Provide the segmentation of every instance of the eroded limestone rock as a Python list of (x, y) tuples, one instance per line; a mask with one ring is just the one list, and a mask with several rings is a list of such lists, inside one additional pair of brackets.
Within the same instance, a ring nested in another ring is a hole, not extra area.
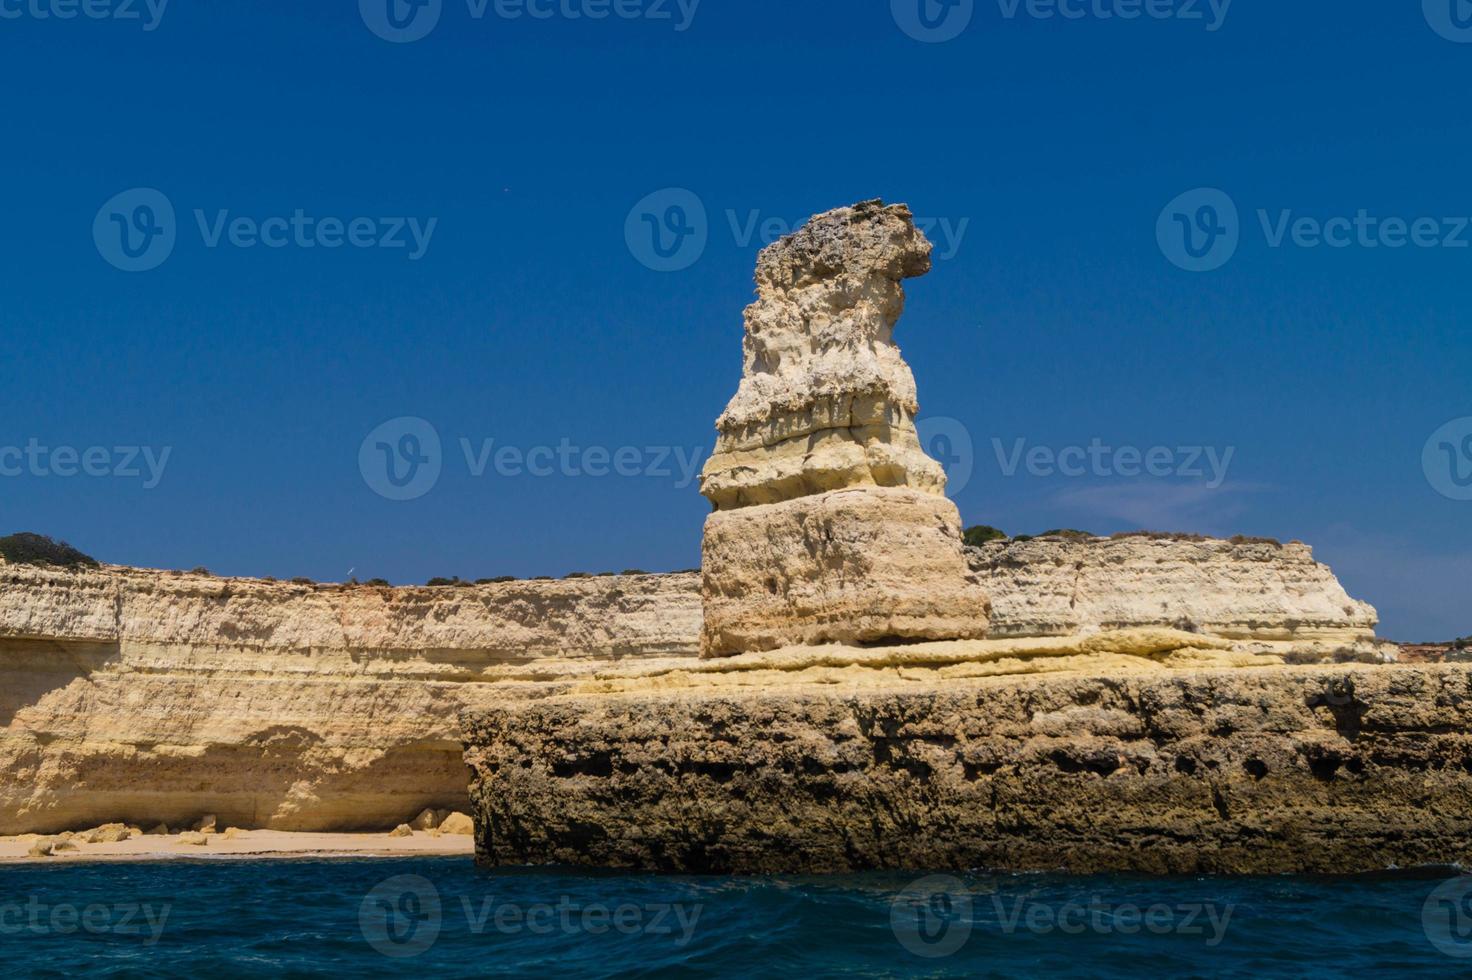
[(388, 829), (424, 808), (465, 810), (466, 777), (456, 716), (502, 681), (535, 685), (609, 661), (653, 659), (698, 652), (700, 601), (698, 574), (638, 575), (441, 588), (304, 585), (110, 566), (76, 571), (0, 564), (0, 834), (90, 828), (115, 819), (188, 831), (205, 812), (217, 814), (217, 825), (289, 831), (370, 831)]
[(914, 424), (918, 406), (914, 379), (891, 335), (904, 306), (903, 280), (929, 272), (931, 247), (904, 206), (871, 201), (819, 215), (797, 232), (762, 251), (756, 271), (758, 300), (746, 310), (745, 361), (741, 386), (717, 422), (718, 444), (702, 475), (701, 490), (716, 509), (707, 521), (703, 546), (704, 655), (719, 656), (802, 643), (982, 637), (987, 631), (987, 598), (962, 554), (959, 513), (944, 496), (945, 472), (923, 452)]
[(95, 828), (81, 835), (81, 839), (86, 843), (92, 844), (103, 843), (114, 843), (127, 840), (132, 836), (129, 828), (120, 823), (110, 823)]
[[(1465, 665), (1223, 666), (1137, 667), (1106, 660), (1086, 671), (965, 678), (942, 666), (862, 667), (864, 651), (847, 651), (871, 682), (768, 671), (752, 686), (644, 686), (527, 701), (466, 716), (467, 759), (477, 775), (471, 790), (478, 825), (477, 858), (488, 865), (576, 864), (655, 871), (739, 873), (844, 872), (876, 868), (1062, 870), (1074, 873), (1351, 873), (1472, 862), (1472, 669)], [(719, 674), (726, 660), (703, 661)]]
[(471, 817), (466, 814), (457, 811), (449, 814), (437, 829), (442, 835), (470, 835), (474, 833), (474, 825)]
[(1240, 650), (1285, 657), (1288, 661), (1355, 660), (1376, 662), (1394, 658), (1394, 647), (1376, 639), (1377, 612), (1370, 604), (1351, 598), (1329, 567), (1315, 560), (1311, 547), (1299, 542), (1280, 543), (1264, 539), (1216, 539), (1184, 535), (1137, 534), (1113, 537), (1046, 537), (1027, 540), (998, 540), (968, 551), (974, 569), (982, 579), (993, 605), (992, 637), (1064, 636), (1115, 629), (1166, 625), (1229, 639)]
[(802, 229), (761, 251), (756, 272), (758, 299), (745, 311), (744, 378), (718, 422), (719, 442), (702, 475), (702, 491), (720, 511), (856, 486), (911, 486), (934, 494), (944, 493), (945, 472), (920, 447), (914, 422), (918, 407), (915, 381), (891, 335), (904, 307), (902, 280), (929, 272), (931, 245), (914, 225), (908, 207), (871, 201), (816, 216)]

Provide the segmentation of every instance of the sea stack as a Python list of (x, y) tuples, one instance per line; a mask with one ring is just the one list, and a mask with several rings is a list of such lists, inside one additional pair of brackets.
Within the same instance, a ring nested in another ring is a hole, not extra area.
[(739, 389), (717, 421), (718, 443), (701, 476), (701, 491), (715, 507), (703, 530), (703, 656), (718, 657), (801, 644), (894, 642), (982, 638), (987, 633), (989, 606), (985, 591), (964, 557), (958, 508), (944, 495), (946, 474), (922, 447), (915, 426), (918, 403), (915, 381), (892, 336), (906, 301), (902, 282), (930, 271), (931, 245), (915, 225), (908, 207), (874, 200), (817, 215), (798, 231), (761, 251), (756, 272), (758, 300), (745, 310), (744, 369)]

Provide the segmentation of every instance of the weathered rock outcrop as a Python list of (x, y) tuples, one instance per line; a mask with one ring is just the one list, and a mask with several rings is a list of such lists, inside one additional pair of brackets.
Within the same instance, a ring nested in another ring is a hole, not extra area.
[(959, 513), (944, 495), (945, 473), (921, 448), (914, 421), (918, 407), (914, 379), (891, 336), (904, 304), (903, 280), (929, 272), (931, 247), (904, 206), (871, 201), (816, 216), (804, 228), (761, 251), (757, 269), (758, 300), (746, 310), (744, 375), (737, 392), (718, 421), (719, 442), (702, 475), (701, 490), (716, 508), (707, 521), (703, 546), (704, 652), (713, 657), (798, 643), (980, 637), (986, 633), (986, 597), (962, 556)]
[(1134, 535), (1111, 538), (1048, 537), (1024, 541), (995, 541), (967, 552), (992, 601), (993, 637), (1062, 636), (1133, 627), (1169, 626), (1235, 640), (1240, 649), (1283, 654), (1299, 660), (1338, 659), (1379, 660), (1394, 656), (1389, 645), (1375, 640), (1376, 612), (1369, 604), (1350, 598), (1328, 567), (1315, 561), (1308, 545), (1247, 539), (1229, 541), (1188, 536)]
[(579, 864), (667, 871), (768, 872), (975, 868), (1176, 873), (1357, 872), (1472, 860), (1472, 666), (1220, 666), (1202, 651), (1161, 652), (1162, 642), (1131, 634), (1105, 644), (1135, 650), (1089, 665), (1076, 652), (1048, 658), (1060, 671), (1032, 676), (965, 677), (965, 642), (884, 651), (831, 649), (805, 666), (791, 654), (766, 655), (765, 667), (675, 678), (646, 676), (470, 714), (466, 722), (479, 860), (488, 864)]
[[(192, 827), (203, 813), (217, 813), (222, 826), (302, 830), (387, 829), (427, 808), (464, 809), (469, 774), (461, 759), (460, 711), (565, 692), (622, 663), (661, 671), (661, 684), (700, 668), (701, 590), (697, 574), (505, 583), (481, 587), (388, 589), (297, 585), (116, 568), (92, 572), (50, 571), (0, 563), (0, 833), (53, 832), (115, 821)], [(990, 546), (970, 558), (996, 600), (991, 632), (1000, 637), (1052, 637), (1049, 657), (992, 644), (993, 660), (968, 669), (1007, 672), (1061, 668), (1089, 651), (1090, 634), (1117, 627), (1174, 625), (1196, 630), (1199, 645), (1226, 636), (1230, 649), (1278, 659), (1336, 659), (1373, 653), (1373, 610), (1352, 601), (1303, 547), (1139, 539), (1041, 540)], [(725, 683), (759, 683), (761, 671), (720, 673)]]
[[(919, 445), (915, 383), (891, 336), (904, 304), (903, 280), (929, 271), (930, 247), (904, 207), (873, 201), (827, 213), (762, 253), (746, 322), (744, 379), (718, 423), (719, 443), (701, 482), (715, 509), (705, 527), (702, 575), (632, 576), (430, 589), (299, 585), (110, 567), (73, 573), (0, 564), (0, 834), (53, 831), (108, 823), (291, 830), (385, 829), (463, 806), (473, 767), (482, 858), (764, 870), (989, 861), (1016, 866), (1223, 868), (1242, 866), (1252, 832), (1268, 840), (1261, 867), (1291, 866), (1292, 847), (1318, 840), (1291, 803), (1299, 792), (1316, 820), (1348, 822), (1344, 856), (1448, 854), (1456, 819), (1436, 820), (1433, 808), (1465, 803), (1460, 761), (1464, 674), (1364, 674), (1382, 730), (1334, 719), (1336, 734), (1371, 754), (1308, 755), (1328, 743), (1321, 712), (1293, 709), (1298, 688), (1325, 678), (1283, 664), (1377, 658), (1373, 609), (1352, 600), (1304, 546), (1156, 539), (1008, 542), (967, 552), (942, 470)], [(1426, 849), (1375, 844), (1375, 823), (1431, 835)], [(1208, 676), (1183, 671), (1269, 665), (1282, 673)], [(1419, 728), (1415, 697), (1436, 698), (1426, 709), (1444, 729)], [(1125, 843), (1086, 859), (1111, 827)], [(1405, 772), (1438, 770), (1420, 796)], [(1281, 794), (1257, 769), (1284, 773)]]
[(427, 808), (464, 809), (467, 780), (457, 716), (465, 707), (486, 703), (499, 683), (534, 692), (541, 681), (616, 662), (695, 654), (700, 617), (697, 575), (633, 576), (430, 589), (295, 585), (114, 568), (71, 573), (0, 564), (0, 834), (55, 831), (111, 821), (191, 826), (203, 813), (217, 814), (221, 826), (297, 830), (388, 829)]

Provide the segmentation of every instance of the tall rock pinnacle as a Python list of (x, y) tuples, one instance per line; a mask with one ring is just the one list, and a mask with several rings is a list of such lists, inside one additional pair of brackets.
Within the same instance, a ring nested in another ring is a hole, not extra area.
[(870, 201), (817, 216), (796, 233), (762, 250), (757, 267), (758, 300), (745, 311), (744, 374), (737, 392), (717, 422), (719, 443), (703, 474), (701, 490), (718, 510), (785, 500), (812, 493), (852, 486), (906, 486), (943, 494), (945, 473), (921, 448), (913, 421), (918, 408), (914, 377), (891, 336), (904, 307), (902, 280), (929, 272), (931, 245), (915, 227), (907, 206)]
[(703, 539), (704, 653), (716, 656), (802, 643), (891, 641), (980, 637), (986, 635), (988, 600), (962, 555), (959, 512), (944, 495), (945, 474), (921, 447), (914, 424), (918, 406), (913, 376), (891, 336), (905, 303), (902, 280), (929, 272), (931, 247), (904, 206), (870, 201), (818, 215), (794, 234), (762, 250), (757, 267), (758, 300), (745, 311), (744, 372), (739, 389), (717, 422), (719, 442), (702, 475), (701, 491), (714, 505)]

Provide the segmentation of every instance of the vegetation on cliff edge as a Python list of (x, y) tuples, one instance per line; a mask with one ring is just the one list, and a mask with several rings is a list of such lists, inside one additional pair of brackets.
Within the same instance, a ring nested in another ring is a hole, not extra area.
[(7, 562), (18, 564), (71, 568), (99, 567), (100, 562), (64, 542), (59, 542), (42, 535), (22, 531), (0, 539), (0, 556)]

